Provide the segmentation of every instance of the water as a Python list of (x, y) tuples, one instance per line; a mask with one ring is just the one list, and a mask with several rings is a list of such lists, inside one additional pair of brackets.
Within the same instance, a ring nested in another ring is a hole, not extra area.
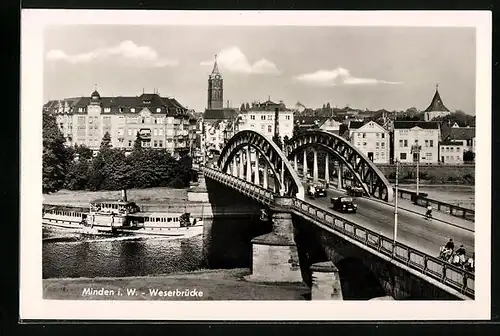
[[(419, 186), (419, 192), (427, 193), (429, 198), (436, 199), (451, 204), (460, 206), (471, 209), (474, 209), (475, 201), (475, 186), (463, 185), (428, 185), (424, 184)], [(416, 184), (400, 184), (399, 187), (403, 189), (411, 190), (416, 191)]]
[(215, 220), (204, 219), (204, 234), (189, 238), (179, 238), (157, 237), (138, 238), (133, 236), (112, 238), (82, 236), (74, 233), (68, 233), (62, 230), (43, 230), (43, 247), (42, 251), (43, 265), (43, 278), (111, 277), (121, 277), (155, 275), (197, 270), (204, 268), (226, 268), (249, 267), (251, 263), (252, 251), (250, 242), (252, 238), (271, 231), (270, 225), (259, 221), (258, 217), (249, 216), (245, 218), (223, 218)]

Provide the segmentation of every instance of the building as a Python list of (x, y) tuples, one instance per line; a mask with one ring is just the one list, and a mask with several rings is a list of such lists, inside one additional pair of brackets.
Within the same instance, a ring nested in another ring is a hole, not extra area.
[(420, 160), (421, 163), (437, 163), (439, 160), (439, 142), (441, 138), (440, 126), (438, 122), (428, 121), (393, 121), (394, 132), (393, 141), (394, 153), (394, 159), (404, 163), (409, 163), (414, 162), (414, 158), (412, 154), (412, 146), (416, 144), (421, 145)]
[(447, 107), (443, 104), (442, 100), (438, 91), (438, 85), (436, 85), (436, 90), (433, 98), (430, 104), (424, 111), (424, 120), (427, 121), (431, 121), (435, 118), (448, 115), (451, 113)]
[(217, 59), (215, 58), (214, 64), (212, 72), (209, 76), (208, 83), (208, 94), (207, 109), (209, 110), (213, 109), (215, 110), (223, 108), (223, 79), (220, 73), (218, 68)]
[(337, 121), (332, 117), (305, 116), (304, 116), (300, 116), (298, 117), (294, 117), (294, 122), (296, 127), (300, 130), (314, 129), (318, 129), (330, 132), (339, 135), (339, 133), (341, 122)]
[(348, 128), (348, 138), (350, 142), (374, 163), (383, 164), (389, 163), (390, 159), (389, 151), (390, 141), (389, 132), (380, 125), (373, 121), (364, 122), (356, 121), (350, 121)]
[(459, 127), (456, 123), (448, 130), (447, 134), (443, 135), (443, 140), (448, 140), (459, 141), (463, 143), (463, 150), (465, 151), (469, 150), (475, 153), (476, 149), (475, 146), (476, 140), (475, 127)]
[(446, 164), (459, 164), (463, 163), (463, 154), (465, 150), (464, 145), (462, 141), (458, 141), (446, 139), (441, 142), (439, 147), (440, 158), (440, 162)]
[(283, 102), (277, 103), (273, 102), (269, 99), (263, 103), (255, 102), (251, 104), (249, 110), (244, 110), (240, 112), (241, 116), (239, 124), (239, 130), (253, 130), (271, 138), (274, 136), (275, 128), (275, 112), (278, 111), (278, 134), (283, 139), (293, 137), (294, 119), (293, 111), (287, 108)]
[(54, 114), (58, 125), (64, 136), (68, 146), (77, 145), (84, 145), (95, 151), (99, 149), (103, 136), (107, 131), (111, 136), (111, 143), (114, 148), (121, 148), (131, 152), (138, 133), (143, 147), (154, 148), (165, 148), (173, 155), (178, 155), (189, 151), (195, 138), (196, 120), (175, 98), (163, 97), (156, 93), (147, 93), (134, 97), (101, 97), (96, 89), (89, 97), (69, 98), (55, 102), (51, 101), (44, 105), (44, 112)]

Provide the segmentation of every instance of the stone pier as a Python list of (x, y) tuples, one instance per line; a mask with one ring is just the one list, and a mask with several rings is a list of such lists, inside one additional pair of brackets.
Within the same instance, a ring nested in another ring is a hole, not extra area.
[(275, 196), (274, 204), (270, 209), (272, 213), (272, 232), (255, 238), (251, 241), (253, 249), (252, 262), (252, 274), (246, 277), (246, 280), (257, 282), (302, 282), (302, 278), (297, 250), (297, 246), (294, 240), (293, 225), (292, 214), (285, 209), (292, 205), (293, 198)]
[(314, 264), (310, 267), (312, 274), (311, 300), (343, 300), (343, 298), (341, 286), (338, 269), (331, 261), (327, 261)]

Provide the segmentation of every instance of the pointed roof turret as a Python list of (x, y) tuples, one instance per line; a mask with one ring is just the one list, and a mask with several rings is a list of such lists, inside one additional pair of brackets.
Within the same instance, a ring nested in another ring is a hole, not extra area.
[(218, 68), (217, 59), (217, 55), (215, 55), (213, 70), (212, 71), (211, 76), (219, 75), (220, 77), (220, 73)]
[(444, 105), (438, 91), (438, 84), (436, 84), (436, 89), (435, 94), (430, 104), (424, 112), (441, 111), (446, 112), (450, 112), (448, 108)]

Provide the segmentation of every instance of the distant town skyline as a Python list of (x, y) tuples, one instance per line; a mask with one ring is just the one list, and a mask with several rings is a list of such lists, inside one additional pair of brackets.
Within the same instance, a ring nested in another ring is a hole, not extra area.
[(101, 96), (136, 96), (144, 92), (158, 92), (163, 96), (173, 96), (183, 105), (200, 112), (207, 107), (207, 81), (216, 54), (220, 71), (224, 80), (224, 106), (240, 107), (241, 103), (266, 100), (283, 101), (292, 108), (297, 101), (308, 107), (317, 108), (329, 102), (331, 106), (376, 110), (405, 110), (411, 107), (424, 110), (432, 100), (437, 84), (444, 103), (451, 111), (460, 110), (475, 115), (476, 59), (475, 28), (407, 27), (338, 27), (258, 26), (254, 27), (226, 26), (131, 26), (76, 25), (70, 26), (48, 27), (45, 32), (44, 47), (44, 100), (83, 96), (89, 96), (96, 86)]

